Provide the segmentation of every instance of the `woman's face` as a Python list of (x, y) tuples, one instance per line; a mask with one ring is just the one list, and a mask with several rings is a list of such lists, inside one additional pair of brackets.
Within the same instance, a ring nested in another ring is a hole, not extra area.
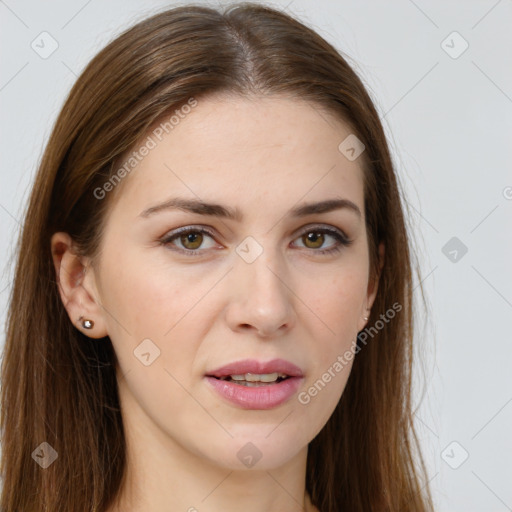
[[(299, 100), (280, 97), (249, 99), (221, 96), (202, 100), (170, 128), (151, 134), (154, 145), (123, 180), (107, 217), (98, 266), (87, 271), (84, 283), (97, 304), (94, 337), (109, 335), (117, 355), (120, 392), (124, 421), (148, 435), (156, 435), (166, 447), (192, 454), (226, 468), (245, 468), (257, 463), (260, 469), (278, 467), (302, 451), (327, 422), (342, 394), (353, 362), (343, 354), (354, 349), (354, 341), (377, 291), (369, 281), (369, 259), (364, 214), (363, 177), (359, 159), (348, 159), (338, 146), (351, 134), (349, 127)], [(249, 378), (244, 373), (293, 373), (290, 364), (303, 375), (272, 383), (242, 384), (212, 377), (215, 370), (245, 359), (263, 364), (276, 359), (286, 360), (290, 366), (230, 368), (225, 372)], [(347, 202), (332, 208), (303, 208), (309, 206), (342, 199)]]

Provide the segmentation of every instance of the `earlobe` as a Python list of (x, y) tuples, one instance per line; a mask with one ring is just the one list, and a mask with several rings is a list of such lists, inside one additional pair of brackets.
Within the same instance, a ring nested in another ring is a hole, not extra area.
[(71, 321), (76, 328), (91, 338), (101, 338), (108, 335), (105, 324), (100, 303), (94, 291), (94, 278), (93, 271), (89, 270), (86, 276), (86, 267), (84, 263), (85, 258), (81, 258), (74, 249), (73, 241), (67, 233), (57, 231), (51, 238), (51, 251), (55, 269), (56, 279), (61, 299)]

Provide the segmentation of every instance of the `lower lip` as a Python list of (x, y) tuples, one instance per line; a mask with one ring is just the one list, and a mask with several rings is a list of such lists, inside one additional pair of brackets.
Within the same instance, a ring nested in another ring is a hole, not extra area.
[(250, 387), (238, 384), (231, 381), (221, 380), (214, 377), (207, 376), (206, 379), (210, 384), (219, 394), (230, 402), (244, 409), (256, 409), (265, 410), (277, 407), (291, 398), (297, 391), (303, 381), (303, 377), (290, 377), (278, 383), (269, 384), (255, 387)]

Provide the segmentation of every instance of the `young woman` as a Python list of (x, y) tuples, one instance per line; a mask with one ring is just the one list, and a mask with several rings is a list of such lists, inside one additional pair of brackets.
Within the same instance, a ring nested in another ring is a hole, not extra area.
[(35, 180), (19, 244), (2, 369), (2, 511), (124, 511), (368, 512), (433, 510), (424, 467), (413, 426), (411, 391), (413, 325), (411, 252), (395, 173), (379, 117), (362, 83), (343, 57), (316, 33), (285, 13), (253, 4), (241, 4), (221, 11), (199, 6), (176, 7), (144, 20), (114, 40), (92, 60), (75, 84), (55, 124)]

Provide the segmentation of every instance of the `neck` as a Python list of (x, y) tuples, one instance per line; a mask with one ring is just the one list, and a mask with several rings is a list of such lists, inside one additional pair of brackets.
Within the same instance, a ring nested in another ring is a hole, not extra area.
[[(188, 464), (183, 458), (180, 466), (172, 464), (168, 471), (162, 470), (162, 455), (160, 451), (158, 464), (154, 463), (153, 457), (146, 452), (145, 460), (138, 458), (139, 464), (129, 464), (117, 503), (109, 512), (142, 512), (148, 510), (159, 512), (179, 511), (198, 512), (205, 510), (209, 512), (233, 512), (241, 510), (245, 512), (319, 512), (312, 505), (309, 496), (305, 490), (305, 454), (301, 453), (281, 467), (270, 470), (257, 471), (253, 470), (231, 470), (227, 468), (220, 468), (203, 461), (200, 466)], [(159, 466), (159, 471), (150, 469)]]

